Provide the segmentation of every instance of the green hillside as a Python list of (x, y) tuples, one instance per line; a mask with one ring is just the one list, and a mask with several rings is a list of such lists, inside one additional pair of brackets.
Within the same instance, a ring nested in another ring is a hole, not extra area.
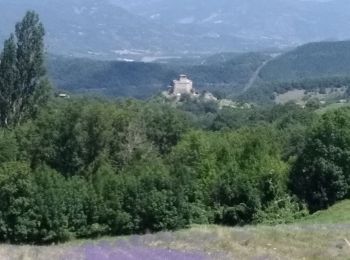
[[(153, 63), (110, 61), (70, 58), (59, 56), (50, 56), (48, 60), (48, 68), (51, 79), (58, 88), (71, 92), (82, 93), (91, 92), (111, 96), (124, 96), (142, 98), (150, 97), (167, 88), (170, 82), (181, 73), (188, 74), (194, 81), (196, 89), (218, 92), (227, 96), (233, 97), (241, 92), (263, 63), (271, 57), (261, 53), (248, 53), (244, 54), (232, 53), (222, 53), (208, 57), (185, 60), (163, 60), (167, 63)], [(253, 87), (247, 90), (239, 99), (262, 103), (272, 102), (274, 98), (274, 93), (282, 94), (290, 90), (299, 89), (310, 91), (319, 90), (323, 91), (327, 88), (338, 88), (349, 85), (350, 67), (350, 41), (342, 41), (340, 42), (323, 42), (306, 44), (281, 55), (270, 61), (262, 68), (254, 83)]]
[(350, 202), (349, 200), (345, 200), (343, 201), (338, 203), (326, 210), (319, 211), (313, 214), (306, 217), (300, 221), (301, 223), (314, 224), (330, 224), (349, 223), (350, 225)]
[[(269, 61), (261, 70), (254, 86), (240, 96), (240, 99), (260, 103), (270, 103), (275, 101), (276, 95), (280, 95), (295, 90), (305, 90), (306, 94), (312, 92), (316, 92), (308, 97), (319, 98), (321, 93), (321, 99), (329, 99), (324, 94), (328, 91), (335, 92), (332, 90), (341, 88), (345, 89), (345, 95), (340, 95), (337, 99), (347, 98), (349, 93), (350, 82), (350, 41), (340, 41), (338, 42), (322, 42), (306, 44), (283, 54)], [(330, 99), (334, 99), (334, 95), (330, 95)]]
[(301, 46), (292, 51), (283, 54), (267, 64), (261, 71), (260, 74), (261, 79), (265, 81), (286, 81), (315, 78), (321, 78), (339, 76), (346, 76), (350, 74), (350, 41), (341, 41), (337, 42), (324, 42), (312, 43)]
[(124, 96), (142, 98), (150, 97), (167, 88), (170, 82), (182, 73), (188, 74), (190, 78), (194, 80), (196, 88), (200, 90), (218, 91), (227, 95), (231, 95), (240, 91), (249, 80), (258, 67), (268, 58), (265, 55), (256, 53), (239, 54), (234, 54), (231, 56), (224, 54), (228, 59), (222, 62), (218, 62), (217, 55), (204, 60), (205, 65), (189, 65), (150, 63), (113, 61), (102, 61), (87, 59), (68, 58), (60, 56), (50, 56), (48, 59), (48, 65), (49, 75), (57, 88), (72, 92), (85, 93), (87, 92), (98, 93), (110, 96)]
[(49, 76), (53, 82), (56, 88), (75, 93), (91, 93), (112, 96), (125, 96), (141, 98), (150, 96), (160, 91), (170, 80), (176, 76), (175, 72), (159, 64), (134, 62), (102, 61), (87, 59), (67, 58), (59, 56), (51, 56), (48, 60), (48, 66)]

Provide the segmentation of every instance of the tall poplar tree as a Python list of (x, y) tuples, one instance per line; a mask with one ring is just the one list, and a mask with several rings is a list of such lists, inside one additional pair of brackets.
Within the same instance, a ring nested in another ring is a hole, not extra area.
[(39, 106), (43, 104), (47, 99), (49, 84), (45, 76), (46, 75), (44, 63), (44, 28), (37, 14), (32, 11), (28, 11), (22, 21), (16, 24), (15, 35), (11, 35), (9, 39), (5, 41), (4, 48), (0, 57), (0, 126), (7, 127), (19, 124), (28, 117), (33, 115), (37, 110)]

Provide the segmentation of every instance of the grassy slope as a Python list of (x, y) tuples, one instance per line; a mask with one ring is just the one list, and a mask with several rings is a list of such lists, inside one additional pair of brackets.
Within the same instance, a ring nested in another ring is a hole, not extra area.
[(294, 224), (289, 225), (269, 226), (252, 226), (240, 228), (233, 228), (213, 226), (197, 226), (188, 231), (183, 231), (173, 234), (175, 240), (171, 242), (166, 242), (159, 239), (155, 244), (159, 246), (183, 250), (200, 249), (211, 254), (216, 254), (224, 252), (227, 259), (350, 259), (350, 246), (346, 243), (345, 239), (350, 240), (350, 200), (340, 202), (327, 210), (318, 212), (303, 219)]
[(345, 107), (349, 107), (350, 105), (350, 103), (335, 103), (328, 105), (317, 110), (315, 111), (320, 115), (322, 115), (329, 111), (334, 110)]
[(326, 210), (317, 212), (305, 218), (301, 221), (301, 223), (310, 224), (334, 224), (349, 223), (349, 228), (350, 226), (350, 200), (347, 200), (340, 202), (337, 204)]
[[(186, 260), (193, 259), (266, 259), (350, 259), (350, 247), (344, 239), (350, 239), (350, 200), (346, 200), (324, 211), (318, 212), (292, 225), (266, 226), (251, 226), (239, 228), (213, 226), (195, 226), (190, 229), (173, 232), (166, 232), (141, 236), (135, 236), (82, 241), (76, 241), (63, 245), (45, 247), (23, 246), (12, 246), (4, 245), (0, 246), (0, 259), (53, 259), (82, 259), (88, 259), (85, 253), (94, 248), (99, 252), (105, 248), (115, 247), (117, 252), (127, 252), (131, 257), (127, 259), (140, 259), (131, 256), (141, 248), (165, 249), (169, 252), (176, 252), (180, 253), (180, 258), (167, 258), (171, 259), (182, 259)], [(154, 259), (154, 255), (149, 255), (144, 252), (143, 260)], [(107, 250), (101, 254), (109, 259), (123, 259), (123, 254), (119, 258), (108, 258)]]

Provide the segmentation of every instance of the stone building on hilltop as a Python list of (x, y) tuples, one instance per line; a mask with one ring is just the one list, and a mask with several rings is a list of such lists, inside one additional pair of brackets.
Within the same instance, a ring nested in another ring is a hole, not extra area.
[(193, 83), (186, 75), (182, 74), (177, 80), (173, 80), (172, 84), (170, 87), (169, 94), (171, 95), (180, 96), (184, 94), (187, 95), (192, 95), (196, 94), (194, 89), (193, 87)]

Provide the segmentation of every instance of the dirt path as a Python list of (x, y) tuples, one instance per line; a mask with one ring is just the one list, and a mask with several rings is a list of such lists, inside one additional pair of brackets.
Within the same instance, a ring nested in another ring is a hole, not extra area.
[(257, 79), (259, 75), (259, 74), (261, 71), (271, 60), (269, 60), (264, 62), (263, 62), (254, 73), (247, 83), (242, 91), (243, 92), (245, 92), (253, 86)]
[(271, 58), (261, 64), (253, 74), (251, 78), (249, 79), (248, 83), (247, 83), (242, 91), (243, 92), (245, 92), (251, 88), (255, 83), (262, 69), (270, 62), (280, 55), (281, 54), (276, 54), (272, 56), (271, 57)]

